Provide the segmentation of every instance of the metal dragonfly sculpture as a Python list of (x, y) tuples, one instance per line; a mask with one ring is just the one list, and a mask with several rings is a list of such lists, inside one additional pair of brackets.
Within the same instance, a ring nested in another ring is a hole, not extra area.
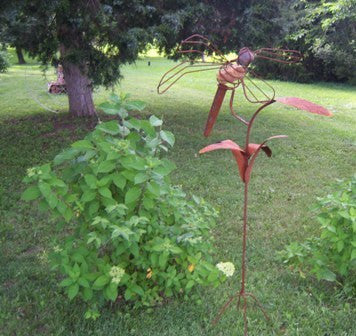
[[(268, 316), (262, 305), (252, 293), (246, 291), (246, 278), (247, 262), (246, 253), (247, 247), (248, 189), (253, 166), (257, 157), (262, 150), (270, 158), (273, 151), (265, 144), (269, 140), (288, 137), (284, 135), (271, 136), (260, 144), (250, 143), (250, 137), (253, 124), (260, 112), (270, 105), (277, 101), (309, 112), (327, 116), (333, 115), (326, 108), (300, 98), (292, 97), (276, 98), (274, 89), (267, 82), (260, 80), (270, 90), (269, 94), (251, 79), (249, 75), (258, 76), (248, 67), (255, 58), (262, 58), (287, 64), (299, 62), (303, 56), (298, 51), (272, 48), (263, 48), (253, 51), (245, 47), (240, 50), (236, 59), (227, 61), (220, 51), (205, 37), (195, 34), (182, 41), (180, 45), (179, 53), (202, 53), (202, 51), (193, 47), (202, 46), (208, 48), (210, 52), (215, 53), (222, 63), (210, 62), (199, 62), (183, 61), (165, 73), (158, 85), (158, 93), (164, 93), (180, 79), (187, 74), (214, 69), (218, 71), (217, 76), (218, 88), (213, 101), (203, 135), (208, 136), (212, 130), (227, 91), (231, 89), (230, 110), (235, 118), (248, 127), (243, 148), (231, 140), (225, 140), (205, 147), (199, 151), (200, 154), (221, 149), (227, 149), (231, 151), (237, 163), (239, 175), (244, 185), (243, 226), (241, 276), (241, 286), (239, 291), (232, 295), (220, 309), (212, 324), (216, 324), (220, 319), (222, 315), (235, 299), (239, 309), (242, 298), (243, 306), (244, 336), (248, 334), (247, 307), (247, 298), (251, 298), (261, 310), (268, 321)], [(242, 85), (243, 94), (248, 102), (261, 104), (248, 121), (236, 113), (233, 108), (235, 90)], [(256, 91), (261, 95), (257, 96)], [(184, 49), (187, 45), (189, 49)]]
[[(217, 76), (218, 87), (208, 117), (205, 128), (204, 135), (209, 137), (219, 113), (227, 91), (231, 90), (230, 105), (230, 110), (232, 115), (247, 126), (249, 122), (235, 112), (233, 106), (234, 98), (236, 89), (241, 86), (245, 98), (249, 103), (262, 104), (268, 102), (278, 102), (317, 114), (329, 115), (330, 112), (321, 106), (300, 98), (292, 97), (275, 98), (275, 91), (272, 86), (257, 75), (249, 66), (257, 58), (264, 59), (280, 63), (289, 64), (297, 63), (301, 61), (302, 55), (299, 51), (295, 50), (272, 48), (263, 48), (253, 51), (246, 47), (242, 48), (238, 53), (238, 57), (229, 61), (218, 48), (204, 36), (198, 34), (194, 34), (181, 42), (177, 52), (183, 54), (187, 54), (191, 56), (198, 54), (203, 56), (205, 49), (209, 54), (213, 55), (214, 61), (210, 62), (200, 61), (189, 59), (183, 61), (166, 72), (162, 77), (157, 88), (157, 93), (162, 94), (169, 90), (176, 82), (186, 75), (206, 71), (217, 70)], [(257, 84), (253, 78), (259, 79)]]

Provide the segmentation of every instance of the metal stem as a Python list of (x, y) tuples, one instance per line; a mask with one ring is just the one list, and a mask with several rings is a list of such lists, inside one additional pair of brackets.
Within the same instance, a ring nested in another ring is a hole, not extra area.
[(275, 102), (275, 100), (272, 100), (265, 103), (257, 109), (255, 113), (253, 115), (248, 124), (247, 132), (246, 137), (245, 148), (247, 149), (249, 144), (250, 138), (251, 129), (253, 125), (253, 123), (259, 113), (260, 112), (267, 106)]
[(243, 220), (243, 236), (242, 257), (242, 269), (241, 282), (241, 286), (240, 295), (244, 295), (245, 291), (245, 287), (246, 269), (246, 253), (247, 233), (247, 216), (248, 196), (248, 183), (244, 183), (244, 199)]
[(243, 296), (244, 300), (243, 305), (243, 309), (244, 331), (244, 335), (246, 336), (248, 328), (247, 324), (247, 301), (245, 295), (245, 291), (246, 269), (246, 255), (247, 233), (247, 225), (248, 213), (247, 215), (248, 207), (248, 182), (245, 182), (244, 187), (244, 198), (243, 221), (243, 235), (242, 258), (242, 266), (241, 285), (240, 296)]

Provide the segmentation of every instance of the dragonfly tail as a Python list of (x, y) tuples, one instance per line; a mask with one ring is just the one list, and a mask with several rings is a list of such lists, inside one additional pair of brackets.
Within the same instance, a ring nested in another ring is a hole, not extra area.
[(222, 84), (218, 84), (218, 87), (212, 104), (206, 124), (204, 132), (204, 136), (207, 137), (209, 136), (212, 130), (220, 110), (227, 91), (229, 89), (226, 85)]

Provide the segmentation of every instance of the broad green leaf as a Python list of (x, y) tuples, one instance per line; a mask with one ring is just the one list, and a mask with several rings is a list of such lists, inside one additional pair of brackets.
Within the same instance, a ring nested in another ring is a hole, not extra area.
[(95, 189), (96, 187), (97, 180), (95, 176), (91, 174), (85, 174), (84, 177), (84, 179), (86, 183), (91, 189)]
[(320, 279), (322, 279), (333, 282), (334, 281), (336, 280), (336, 276), (335, 273), (334, 273), (328, 269), (321, 269), (323, 270), (319, 270), (318, 274), (317, 274)]
[(130, 250), (131, 252), (134, 256), (135, 257), (137, 258), (139, 255), (139, 248), (137, 243), (135, 242), (133, 242), (130, 247)]
[(109, 176), (106, 176), (102, 178), (99, 181), (98, 179), (97, 185), (98, 187), (102, 187), (105, 186), (110, 183), (112, 179), (111, 175), (107, 175)]
[(79, 285), (76, 283), (72, 285), (68, 288), (68, 296), (71, 301), (78, 293), (79, 289)]
[(73, 215), (73, 211), (68, 207), (67, 207), (63, 215), (63, 216), (66, 221), (67, 222), (68, 222), (72, 219)]
[(187, 289), (185, 290), (190, 290), (194, 285), (194, 279), (193, 281), (192, 279), (188, 281), (185, 288)]
[(67, 188), (67, 185), (64, 183), (65, 182), (57, 178), (52, 178), (51, 180), (50, 178), (50, 183), (52, 186), (56, 186), (62, 188)]
[(105, 102), (101, 104), (98, 107), (104, 111), (104, 113), (111, 115), (117, 115), (118, 113), (118, 108), (117, 104), (109, 103), (110, 102)]
[(59, 285), (61, 287), (67, 287), (73, 284), (74, 280), (70, 278), (65, 278), (67, 279), (62, 280)]
[(125, 196), (125, 204), (129, 204), (134, 202), (140, 197), (141, 193), (141, 188), (137, 187), (131, 187), (127, 192)]
[(153, 208), (155, 204), (153, 200), (150, 197), (146, 196), (143, 199), (143, 204), (147, 211), (148, 210), (149, 210)]
[(91, 288), (84, 288), (83, 293), (83, 297), (85, 301), (87, 301), (91, 300), (92, 296), (93, 296), (93, 292)]
[(124, 238), (125, 240), (129, 241), (129, 234), (130, 236), (133, 232), (128, 228), (124, 227), (118, 227), (114, 229), (111, 236), (113, 240), (115, 238), (116, 238), (120, 236)]
[(36, 186), (31, 186), (24, 191), (21, 196), (21, 199), (25, 201), (31, 201), (38, 198), (41, 194), (39, 188)]
[(125, 291), (124, 296), (126, 301), (127, 299), (127, 301), (130, 300), (132, 298), (133, 292), (129, 289), (131, 288), (127, 288)]
[(100, 205), (99, 206), (99, 202), (95, 201), (96, 202), (91, 202), (89, 205), (88, 211), (90, 216), (92, 216), (97, 213), (98, 210)]
[(78, 280), (78, 284), (83, 287), (88, 288), (90, 287), (88, 280), (84, 278), (79, 278)]
[(104, 197), (108, 198), (112, 198), (112, 194), (110, 190), (106, 187), (102, 187), (98, 189), (99, 193)]
[(39, 189), (44, 197), (48, 197), (52, 192), (49, 184), (45, 182), (40, 182), (38, 186), (39, 188)]
[(146, 106), (145, 102), (137, 100), (132, 100), (124, 103), (124, 108), (125, 108), (129, 111), (142, 111)]
[(158, 261), (159, 255), (156, 253), (151, 252), (150, 256), (151, 266), (156, 267), (158, 265)]
[(148, 182), (147, 188), (152, 194), (156, 196), (160, 196), (160, 187), (156, 182), (152, 181), (149, 184)]
[(135, 184), (139, 184), (144, 182), (148, 180), (149, 176), (145, 173), (139, 173), (135, 176), (135, 180), (134, 182)]
[(165, 268), (168, 260), (169, 254), (167, 251), (164, 251), (164, 252), (160, 254), (159, 259), (159, 266), (163, 269)]
[(57, 209), (62, 216), (64, 216), (65, 213), (67, 209), (67, 207), (65, 203), (61, 201), (58, 201), (57, 205), (56, 206)]
[(155, 128), (151, 125), (149, 121), (145, 120), (142, 120), (141, 123), (141, 127), (144, 131), (145, 133), (151, 137), (155, 137), (156, 136), (156, 132)]
[(80, 153), (80, 150), (75, 148), (71, 148), (64, 151), (56, 156), (53, 161), (54, 163), (54, 165), (59, 165), (66, 161), (70, 160), (75, 158), (78, 153)]
[(144, 159), (137, 156), (129, 156), (131, 157), (126, 157), (122, 159), (120, 163), (127, 169), (131, 169), (132, 168), (138, 170), (145, 170), (146, 168), (146, 162)]
[(207, 279), (209, 282), (213, 282), (217, 280), (218, 278), (218, 273), (216, 272), (211, 272), (208, 277)]
[(142, 297), (144, 296), (144, 292), (142, 288), (136, 284), (132, 284), (129, 288), (131, 289), (131, 291), (141, 296)]
[(100, 289), (104, 287), (104, 286), (110, 282), (110, 277), (109, 277), (105, 275), (102, 275), (98, 277), (93, 284), (93, 288)]
[(162, 139), (163, 140), (168, 143), (172, 148), (175, 142), (175, 138), (173, 134), (174, 133), (168, 132), (170, 131), (165, 131), (161, 130), (160, 133), (160, 135)]
[(71, 145), (74, 149), (75, 148), (82, 150), (92, 149), (94, 148), (92, 144), (89, 140), (80, 140), (75, 142)]
[(56, 196), (52, 192), (51, 188), (49, 184), (45, 182), (40, 182), (38, 186), (42, 194), (45, 198), (49, 205), (51, 209), (54, 209), (56, 206), (58, 202), (58, 200)]
[(107, 173), (115, 169), (116, 165), (114, 162), (108, 161), (104, 161), (100, 163), (98, 167), (98, 173)]
[(116, 186), (122, 190), (123, 190), (126, 184), (126, 178), (121, 174), (116, 173), (111, 175), (112, 177), (113, 182)]
[(123, 170), (121, 174), (128, 180), (134, 182), (134, 177), (135, 179), (136, 174), (135, 172), (128, 170)]
[(149, 118), (149, 123), (150, 121), (151, 125), (155, 127), (160, 126), (163, 124), (162, 120), (153, 115)]
[(356, 258), (356, 249), (352, 249), (351, 257), (351, 261), (352, 260)]
[(344, 246), (344, 242), (341, 240), (340, 239), (337, 243), (337, 251), (340, 252), (343, 250)]
[(119, 125), (117, 121), (110, 121), (108, 122), (104, 122), (99, 124), (96, 128), (97, 129), (103, 132), (108, 134), (115, 135), (119, 133), (120, 132), (119, 127)]
[(117, 284), (111, 283), (105, 288), (105, 293), (106, 295), (111, 301), (115, 301), (118, 295), (118, 293)]
[(94, 200), (96, 196), (96, 192), (92, 191), (88, 191), (84, 192), (81, 198), (81, 202), (86, 203), (91, 201)]
[(175, 168), (176, 170), (176, 165), (172, 162), (168, 160), (162, 160), (162, 164), (163, 163), (161, 166), (155, 167), (153, 171), (157, 174), (161, 176), (166, 176), (170, 174)]

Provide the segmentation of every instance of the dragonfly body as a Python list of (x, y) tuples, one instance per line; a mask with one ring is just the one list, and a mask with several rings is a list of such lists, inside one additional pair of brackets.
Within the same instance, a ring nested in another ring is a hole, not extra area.
[(242, 66), (236, 63), (235, 63), (230, 62), (220, 68), (217, 74), (217, 79), (218, 83), (223, 84), (235, 84), (242, 80), (245, 76), (246, 72), (246, 69)]

